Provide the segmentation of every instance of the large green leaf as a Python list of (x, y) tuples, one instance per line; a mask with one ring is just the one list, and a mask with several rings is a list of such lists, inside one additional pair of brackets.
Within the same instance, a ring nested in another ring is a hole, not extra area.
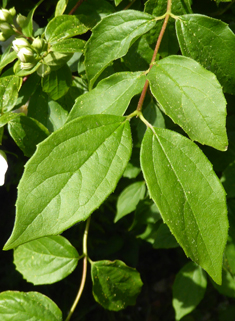
[(13, 248), (21, 244), (40, 237), (59, 234), (77, 222), (87, 219), (92, 212), (102, 204), (109, 194), (113, 192), (130, 158), (132, 144), (129, 121), (124, 117), (105, 115), (90, 115), (78, 118), (70, 122), (60, 129), (53, 133), (39, 145), (36, 152), (26, 165), (25, 171), (18, 187), (18, 194), (16, 220), (13, 233), (6, 245), (5, 249)]
[(81, 96), (78, 97), (75, 103), (73, 108), (69, 114), (68, 121), (83, 115), (96, 114), (104, 114), (123, 115), (127, 108), (132, 97), (141, 92), (143, 88), (146, 78), (144, 74), (140, 72), (133, 73), (129, 72), (124, 72), (115, 74), (101, 81), (97, 86), (97, 87)]
[(175, 310), (176, 320), (180, 320), (184, 316), (193, 311), (203, 298), (206, 290), (207, 284), (206, 274), (199, 266), (192, 262), (190, 262), (183, 267), (179, 272), (176, 277), (175, 281), (173, 285), (173, 306)]
[(79, 17), (72, 15), (64, 15), (60, 16), (57, 16), (50, 21), (46, 28), (45, 33), (46, 40), (52, 45), (57, 43), (57, 42), (67, 38), (71, 38), (71, 37), (85, 33), (89, 28), (86, 27), (79, 19)]
[(135, 305), (136, 299), (141, 290), (143, 284), (140, 277), (139, 273), (135, 269), (131, 268), (126, 265), (121, 261), (117, 260), (113, 262), (105, 260), (106, 261), (102, 261), (92, 262), (91, 267), (91, 274), (93, 286), (93, 293), (95, 300), (105, 308), (109, 310), (118, 311), (124, 308), (129, 305)]
[(33, 35), (33, 16), (35, 12), (35, 11), (37, 8), (44, 0), (40, 0), (28, 14), (24, 24), (22, 28), (22, 30), (23, 34), (27, 37), (32, 37)]
[(145, 182), (141, 181), (142, 182), (137, 182), (133, 183), (125, 188), (119, 196), (118, 198), (117, 205), (117, 211), (114, 222), (116, 222), (121, 219), (121, 218), (134, 211), (136, 208), (140, 200), (141, 200), (145, 197), (146, 189)]
[(92, 87), (95, 81), (105, 68), (113, 61), (125, 55), (133, 42), (138, 39), (138, 37), (145, 33), (153, 27), (156, 22), (154, 17), (148, 14), (132, 10), (126, 10), (112, 14), (106, 17), (99, 23), (96, 26), (93, 30), (92, 36), (86, 44), (85, 63), (87, 75), (90, 82), (90, 87)]
[(16, 269), (20, 272), (27, 281), (33, 283), (34, 285), (45, 284), (50, 284), (59, 281), (69, 275), (76, 268), (79, 258), (79, 256), (76, 250), (65, 237), (59, 236), (49, 236), (51, 237), (46, 237), (26, 243), (16, 248), (14, 252), (14, 264), (16, 265)]
[(49, 133), (46, 127), (35, 119), (28, 117), (24, 115), (20, 115), (19, 117), (11, 119), (8, 124), (8, 129), (11, 136), (20, 149), (23, 151), (24, 155), (30, 157), (34, 153), (36, 149), (36, 145), (48, 137)]
[(12, 47), (12, 45), (10, 45), (4, 52), (1, 56), (0, 61), (0, 72), (1, 72), (3, 68), (15, 60), (17, 57), (16, 51), (11, 51)]
[(44, 295), (40, 293), (36, 292), (25, 292), (11, 291), (8, 291), (0, 293), (0, 309), (1, 321), (27, 321), (31, 320), (44, 321), (62, 321), (62, 313), (56, 304), (50, 299)]
[(4, 113), (9, 111), (13, 109), (17, 101), (18, 93), (22, 83), (22, 79), (17, 76), (11, 75), (12, 76), (8, 76), (0, 78), (0, 98), (1, 96), (0, 105), (0, 111)]
[(221, 283), (221, 274), (223, 253), (227, 239), (228, 229), (228, 224), (226, 203), (224, 190), (210, 163), (200, 149), (193, 142), (177, 133), (165, 129), (157, 128), (152, 129), (148, 128), (145, 135), (141, 148), (141, 165), (147, 185), (151, 197), (157, 205), (164, 220), (179, 243), (189, 257), (207, 271), (210, 275), (217, 283)]
[(151, 70), (148, 76), (150, 83), (150, 87), (153, 94), (160, 104), (161, 109), (176, 123), (182, 127), (191, 139), (223, 151), (227, 149), (228, 144), (226, 130), (226, 101), (223, 94), (222, 89), (214, 74), (208, 71), (195, 61), (189, 58), (181, 56), (170, 56), (159, 61)]
[(185, 15), (176, 20), (176, 26), (177, 34), (181, 50), (184, 56), (188, 56), (198, 61), (206, 68), (213, 72), (221, 83), (225, 92), (235, 94), (235, 62), (234, 58), (235, 46), (235, 36), (234, 34), (227, 24), (219, 20), (209, 17), (197, 14), (190, 15)]

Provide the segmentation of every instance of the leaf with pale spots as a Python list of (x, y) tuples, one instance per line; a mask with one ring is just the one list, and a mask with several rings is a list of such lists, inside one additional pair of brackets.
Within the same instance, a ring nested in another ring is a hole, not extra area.
[(187, 138), (177, 133), (165, 129), (157, 128), (152, 129), (148, 128), (144, 137), (141, 148), (141, 165), (148, 189), (151, 197), (157, 205), (163, 219), (168, 226), (178, 242), (189, 257), (209, 273), (216, 283), (221, 283), (221, 278), (223, 254), (227, 239), (228, 231), (228, 224), (225, 192), (218, 178), (212, 168), (211, 164), (202, 152), (199, 147)]

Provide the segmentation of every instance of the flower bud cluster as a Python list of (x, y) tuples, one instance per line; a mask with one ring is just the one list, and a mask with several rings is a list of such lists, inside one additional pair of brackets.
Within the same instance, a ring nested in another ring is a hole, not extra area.
[(4, 9), (2, 9), (0, 11), (0, 41), (6, 41), (10, 36), (14, 34), (14, 31), (12, 26), (13, 20), (14, 15), (15, 17), (16, 12), (14, 7), (8, 10)]
[(36, 38), (33, 40), (31, 44), (30, 44), (28, 40), (24, 38), (17, 38), (12, 42), (13, 48), (16, 52), (19, 59), (21, 63), (21, 69), (25, 69), (26, 70), (33, 68), (39, 60), (40, 60), (47, 50), (47, 44), (44, 40), (40, 38)]

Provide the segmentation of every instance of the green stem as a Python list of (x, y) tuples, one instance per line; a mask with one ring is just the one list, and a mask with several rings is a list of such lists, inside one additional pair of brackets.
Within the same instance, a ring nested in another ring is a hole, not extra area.
[(91, 217), (90, 216), (87, 220), (83, 238), (83, 252), (84, 256), (83, 261), (83, 271), (80, 286), (76, 297), (73, 304), (65, 321), (69, 321), (71, 317), (74, 312), (77, 305), (81, 297), (82, 293), (84, 289), (86, 279), (87, 271), (87, 261), (88, 257), (87, 248), (87, 243), (88, 233), (90, 222)]
[(134, 0), (128, 4), (123, 10), (125, 10), (129, 9), (129, 7), (133, 5), (136, 0)]
[[(166, 28), (171, 12), (171, 8), (172, 0), (168, 0), (167, 5), (167, 10), (163, 24), (158, 38), (157, 41), (152, 58), (150, 65), (149, 71), (150, 71), (154, 63), (158, 53), (163, 36), (165, 32)], [(148, 80), (146, 80), (145, 84), (140, 97), (137, 107), (137, 111), (141, 112), (143, 104), (147, 91), (149, 84)]]

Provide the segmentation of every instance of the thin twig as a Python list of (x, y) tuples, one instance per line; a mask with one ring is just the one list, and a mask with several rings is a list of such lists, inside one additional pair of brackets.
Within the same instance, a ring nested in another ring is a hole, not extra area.
[(125, 10), (130, 9), (128, 8), (134, 4), (136, 0), (134, 0), (128, 4), (123, 10)]
[(85, 255), (83, 259), (83, 271), (80, 286), (76, 297), (73, 304), (65, 321), (69, 321), (81, 297), (85, 284), (87, 272), (87, 260), (88, 256), (87, 251), (87, 243), (88, 233), (90, 222), (90, 218), (92, 217), (89, 217), (86, 223), (86, 225), (83, 238), (83, 254)]
[(77, 9), (85, 0), (79, 0), (77, 3), (72, 9), (69, 13), (68, 15), (72, 15)]
[[(151, 61), (149, 70), (151, 70), (157, 56), (163, 36), (165, 32), (166, 28), (170, 15), (171, 10), (171, 6), (172, 0), (168, 0), (167, 5), (167, 12), (158, 38)], [(147, 91), (149, 85), (149, 81), (147, 79), (146, 81), (140, 97), (137, 107), (137, 111), (141, 112), (143, 104)]]

